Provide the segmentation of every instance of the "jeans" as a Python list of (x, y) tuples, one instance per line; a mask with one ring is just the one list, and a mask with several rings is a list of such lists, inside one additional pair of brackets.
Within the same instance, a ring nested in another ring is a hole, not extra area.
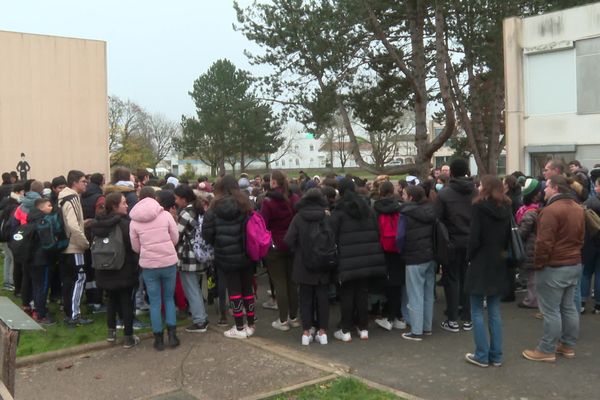
[(581, 281), (581, 295), (582, 299), (587, 300), (591, 294), (592, 275), (594, 278), (594, 299), (596, 305), (600, 305), (600, 250), (596, 250), (591, 254), (583, 258), (584, 265), (583, 269), (583, 273)]
[(575, 346), (579, 333), (579, 315), (575, 306), (575, 293), (582, 268), (581, 264), (559, 267), (549, 267), (536, 271), (536, 287), (538, 295), (538, 304), (543, 317), (543, 336), (538, 345), (538, 349), (545, 353), (554, 353), (559, 340), (565, 345), (569, 347)]
[[(475, 346), (475, 359), (480, 362), (485, 364), (492, 363), (502, 363), (502, 322), (500, 312), (500, 304), (502, 295), (487, 296), (487, 303), (488, 323), (487, 330), (484, 321), (484, 315), (483, 304), (485, 296), (477, 295), (470, 295), (471, 317), (473, 325), (473, 335)], [(489, 333), (489, 342), (488, 339), (488, 331)]]
[(150, 313), (152, 329), (153, 333), (163, 333), (161, 307), (164, 298), (165, 316), (165, 321), (168, 326), (176, 326), (176, 312), (174, 298), (176, 275), (176, 265), (166, 267), (160, 268), (143, 268), (142, 273), (147, 290), (150, 303)]
[(135, 308), (138, 309), (146, 309), (147, 305), (145, 298), (145, 287), (144, 283), (143, 274), (144, 273), (140, 272), (138, 286), (135, 293)]
[(207, 320), (207, 314), (205, 310), (204, 300), (200, 283), (203, 276), (198, 272), (194, 272), (180, 271), (180, 277), (185, 295), (188, 301), (190, 311), (192, 315), (192, 319), (194, 324), (204, 324)]
[[(464, 321), (470, 320), (469, 298), (464, 292), (464, 284), (467, 266), (466, 255), (466, 248), (457, 248), (454, 252), (454, 256), (448, 266), (444, 266), (443, 273), (444, 285), (447, 307), (446, 309), (448, 320), (453, 321), (458, 321), (459, 317)], [(462, 306), (462, 310), (461, 315), (459, 315), (459, 306)]]
[(47, 314), (46, 304), (48, 292), (48, 271), (49, 269), (47, 265), (41, 266), (38, 265), (31, 268), (30, 273), (32, 284), (32, 294), (35, 308), (38, 318), (44, 318)]
[(434, 298), (435, 276), (436, 263), (432, 261), (426, 263), (406, 265), (406, 290), (408, 294), (408, 307), (411, 330), (412, 334), (421, 335), (425, 331), (431, 332), (432, 328)]
[(9, 248), (7, 243), (2, 243), (2, 248), (4, 256), (4, 263), (3, 282), (5, 286), (14, 284), (13, 279), (13, 271), (14, 265), (12, 253)]

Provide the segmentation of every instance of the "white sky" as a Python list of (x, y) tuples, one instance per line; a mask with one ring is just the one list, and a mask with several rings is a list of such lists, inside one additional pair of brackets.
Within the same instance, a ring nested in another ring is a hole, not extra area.
[[(188, 94), (196, 78), (208, 69), (213, 62), (221, 58), (227, 58), (237, 66), (257, 74), (262, 70), (249, 65), (243, 53), (245, 47), (257, 52), (256, 46), (231, 27), (236, 18), (232, 0), (176, 0), (170, 1), (144, 0), (0, 0), (0, 30), (24, 32), (102, 40), (107, 42), (108, 93), (126, 99), (131, 99), (152, 113), (161, 113), (178, 122), (182, 114), (193, 115), (195, 107)], [(240, 5), (249, 5), (251, 0), (240, 0)]]

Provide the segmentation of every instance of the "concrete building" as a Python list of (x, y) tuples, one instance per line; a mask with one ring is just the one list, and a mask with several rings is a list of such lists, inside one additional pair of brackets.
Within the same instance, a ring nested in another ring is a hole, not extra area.
[(25, 153), (31, 168), (29, 177), (46, 180), (58, 175), (66, 175), (70, 169), (78, 169), (88, 173), (94, 172), (109, 173), (106, 47), (106, 42), (100, 41), (0, 31), (0, 172), (15, 170), (21, 152)]
[(588, 168), (600, 162), (600, 74), (597, 69), (600, 64), (600, 3), (593, 4), (527, 18), (509, 18), (504, 21), (504, 42), (506, 94), (505, 119), (507, 143), (507, 171), (520, 170), (527, 174), (537, 175), (541, 173), (545, 162), (550, 157), (561, 158), (566, 162), (577, 159)]

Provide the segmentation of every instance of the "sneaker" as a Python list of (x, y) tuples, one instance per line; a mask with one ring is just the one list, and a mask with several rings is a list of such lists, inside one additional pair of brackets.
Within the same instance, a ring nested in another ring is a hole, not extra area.
[(76, 318), (71, 320), (69, 324), (73, 326), (79, 326), (88, 325), (94, 322), (93, 320), (85, 318), (81, 316), (79, 316)]
[(221, 327), (228, 326), (228, 321), (226, 317), (222, 318), (220, 318), (217, 322), (217, 326)]
[(272, 327), (278, 330), (284, 331), (288, 331), (290, 330), (290, 326), (288, 323), (288, 321), (282, 322), (278, 319), (274, 321), (271, 323)]
[(561, 343), (559, 343), (556, 349), (555, 353), (561, 355), (565, 358), (566, 358), (570, 359), (575, 357), (575, 352), (573, 348), (565, 345)]
[(426, 336), (432, 336), (432, 331), (423, 331), (423, 335)]
[(380, 319), (375, 319), (375, 323), (382, 328), (388, 331), (391, 331), (393, 327), (392, 323), (386, 318), (382, 318)]
[(483, 368), (487, 368), (489, 365), (488, 363), (484, 363), (479, 361), (475, 359), (475, 357), (473, 353), (466, 353), (465, 356), (465, 360), (470, 363), (478, 366)]
[(34, 320), (39, 324), (43, 326), (51, 326), (56, 324), (56, 321), (52, 318), (49, 316), (44, 316), (46, 317), (39, 318), (39, 317)]
[(225, 337), (229, 338), (240, 339), (247, 339), (248, 337), (246, 329), (238, 330), (236, 326), (233, 326), (232, 328), (224, 332)]
[(496, 367), (500, 367), (502, 366), (502, 362), (492, 362), (492, 366)]
[(555, 362), (556, 360), (556, 355), (553, 353), (545, 353), (540, 351), (536, 348), (532, 350), (524, 350), (522, 353), (523, 357), (527, 359), (532, 361), (547, 362)]
[(203, 333), (207, 331), (208, 324), (208, 320), (203, 323), (195, 323), (185, 328), (186, 333), (187, 332), (196, 333)]
[(122, 320), (118, 319), (116, 321), (116, 329), (124, 329), (124, 324)]
[(421, 341), (423, 340), (422, 335), (413, 334), (412, 332), (406, 332), (401, 334), (402, 338), (409, 340), (416, 341)]
[(247, 336), (248, 337), (250, 337), (254, 335), (256, 330), (255, 324), (251, 326), (246, 326), (245, 328)]
[(334, 332), (334, 338), (344, 342), (348, 342), (352, 341), (350, 332), (346, 333), (344, 333), (341, 329), (339, 330)]
[(317, 332), (317, 328), (313, 326), (309, 330), (309, 332), (311, 336), (315, 336)]
[(446, 320), (441, 323), (441, 328), (447, 331), (455, 333), (458, 333), (460, 330), (458, 323), (455, 321)]
[(130, 335), (132, 336), (125, 336), (124, 339), (123, 344), (123, 348), (128, 349), (129, 349), (139, 344), (141, 342), (140, 341), (139, 337), (135, 335)]
[(406, 329), (407, 325), (405, 321), (397, 319), (394, 319), (393, 326), (393, 328), (398, 330), (402, 330)]
[(300, 325), (302, 325), (300, 320), (297, 316), (296, 318), (288, 320), (288, 323), (291, 328), (297, 328), (302, 326)]
[(116, 340), (117, 334), (116, 329), (108, 329), (108, 333), (107, 336), (106, 341), (110, 343), (114, 343)]
[(361, 340), (368, 340), (369, 336), (368, 335), (368, 330), (363, 330), (357, 329), (357, 333), (358, 333)]
[(136, 330), (144, 329), (149, 327), (150, 326), (149, 324), (144, 322), (137, 319), (134, 319), (133, 324), (133, 329)]
[(3, 286), (3, 290), (10, 291), (14, 291), (15, 288), (14, 285), (10, 284), (4, 284)]
[(322, 334), (322, 335), (317, 333), (314, 337), (315, 342), (322, 344), (320, 345), (324, 345), (328, 344), (328, 339), (327, 334)]
[(88, 306), (92, 313), (93, 314), (106, 313), (106, 306), (101, 304), (89, 304)]
[(266, 309), (277, 310), (278, 310), (278, 305), (276, 300), (272, 298), (268, 298), (270, 299), (262, 303), (262, 307)]
[(581, 315), (585, 314), (586, 309), (585, 306), (585, 302), (581, 302), (581, 309), (580, 314), (583, 314)]
[(311, 343), (314, 341), (312, 340), (314, 340), (312, 335), (305, 335), (303, 334), (301, 339), (301, 343), (303, 346), (307, 346)]
[(471, 321), (465, 321), (462, 326), (463, 330), (467, 331), (471, 331), (473, 329), (473, 325)]
[(135, 316), (147, 315), (149, 312), (149, 311), (147, 308), (146, 310), (142, 309), (136, 309), (135, 312)]

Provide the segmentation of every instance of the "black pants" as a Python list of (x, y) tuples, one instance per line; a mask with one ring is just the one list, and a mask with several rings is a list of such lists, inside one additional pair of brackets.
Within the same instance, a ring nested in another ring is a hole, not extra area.
[(109, 329), (116, 329), (116, 319), (118, 314), (124, 323), (124, 334), (128, 336), (133, 335), (134, 305), (133, 297), (135, 288), (131, 288), (113, 290), (106, 290), (106, 294), (108, 299), (107, 306), (107, 325)]
[(33, 266), (28, 263), (22, 263), (22, 269), (21, 296), (22, 306), (29, 308), (30, 304), (33, 299), (33, 288), (31, 276)]
[(217, 283), (218, 301), (219, 313), (222, 318), (226, 318), (227, 306), (227, 282), (225, 273), (218, 267), (216, 271), (217, 277)]
[(66, 317), (71, 318), (77, 318), (80, 313), (80, 302), (84, 290), (85, 280), (84, 265), (76, 265), (76, 254), (64, 254), (60, 266), (60, 274), (62, 286), (62, 292), (64, 312)]
[(354, 325), (353, 320), (354, 313), (356, 312), (358, 323), (358, 328), (361, 330), (366, 330), (368, 326), (368, 281), (365, 278), (341, 283), (340, 293), (342, 324), (342, 329), (345, 334), (351, 331)]
[(14, 267), (13, 268), (13, 275), (14, 291), (15, 295), (20, 295), (22, 287), (23, 275), (23, 264), (14, 260), (13, 263)]
[[(444, 266), (444, 286), (447, 306), (446, 311), (448, 320), (457, 322), (459, 318), (466, 322), (471, 320), (469, 300), (464, 291), (464, 285), (467, 266), (466, 257), (466, 248), (457, 248), (452, 261), (448, 266)], [(459, 306), (462, 306), (462, 310), (459, 316)]]
[(102, 304), (103, 294), (101, 289), (97, 288), (95, 278), (95, 270), (91, 266), (91, 253), (89, 249), (84, 253), (85, 261), (85, 269), (86, 279), (85, 292), (87, 304)]
[(48, 266), (41, 266), (32, 266), (30, 270), (30, 275), (32, 283), (32, 295), (36, 312), (39, 318), (44, 318), (47, 314), (46, 304), (48, 292)]
[(318, 328), (326, 330), (328, 326), (329, 322), (328, 284), (315, 285), (299, 284), (300, 306), (300, 314), (302, 321), (303, 330), (309, 330), (313, 324), (316, 310)]
[(243, 269), (232, 271), (227, 271), (225, 275), (227, 283), (227, 289), (229, 294), (230, 304), (233, 314), (236, 326), (238, 330), (242, 330), (244, 326), (244, 307), (246, 312), (246, 317), (248, 325), (254, 325), (254, 314), (255, 304), (253, 290), (253, 280), (254, 272), (253, 268), (243, 268)]
[(386, 314), (388, 321), (392, 322), (396, 319), (401, 320), (403, 319), (402, 310), (402, 286), (386, 286), (385, 289), (387, 301), (387, 305)]
[(61, 283), (59, 269), (60, 259), (59, 255), (52, 254), (48, 256), (49, 263), (48, 268), (48, 277), (49, 295), (51, 301), (58, 301), (62, 297), (61, 290)]

